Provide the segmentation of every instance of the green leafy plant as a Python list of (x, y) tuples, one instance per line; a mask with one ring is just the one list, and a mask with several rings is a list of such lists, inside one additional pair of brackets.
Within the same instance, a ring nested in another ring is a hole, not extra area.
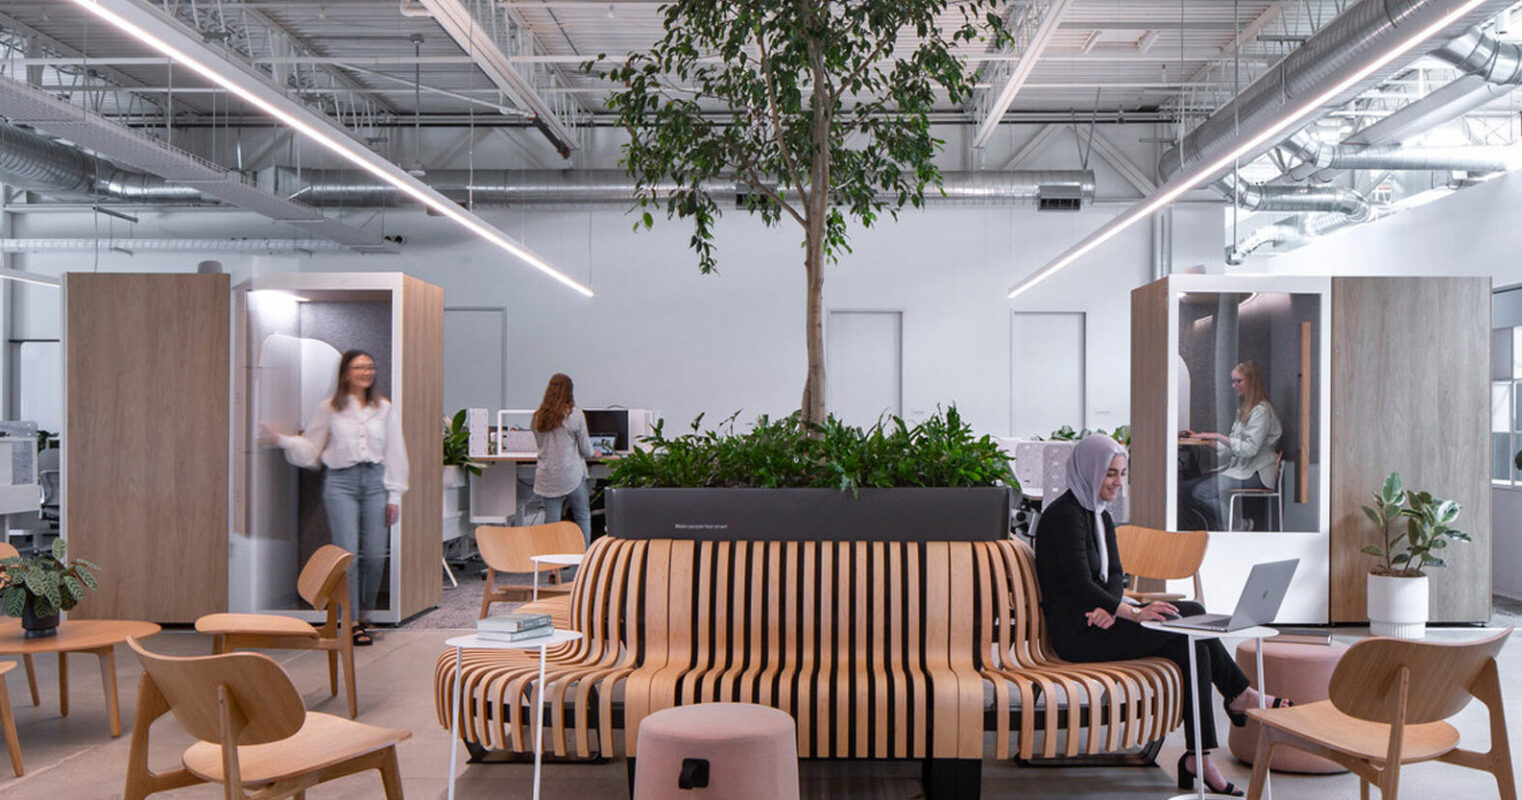
[(462, 408), (451, 418), (445, 418), (443, 433), (443, 465), (459, 467), (474, 475), (481, 475), (485, 465), (471, 459), (469, 453), (469, 432), (465, 424), (467, 412)]
[[(694, 222), (690, 244), (705, 275), (717, 267), (713, 231), (727, 198), (714, 196), (715, 187), (741, 185), (740, 206), (771, 226), (788, 219), (801, 227), (806, 285), (805, 336), (808, 364), (800, 420), (807, 425), (826, 424), (821, 292), (825, 266), (849, 251), (848, 223), (870, 226), (884, 213), (894, 217), (905, 205), (921, 206), (927, 185), (939, 185), (941, 175), (932, 158), (945, 144), (931, 135), (930, 114), (939, 107), (960, 107), (971, 99), (978, 70), (957, 52), (985, 39), (997, 46), (1010, 40), (1000, 0), (895, 0), (888, 2), (825, 0), (672, 0), (659, 7), (665, 33), (651, 48), (610, 65), (601, 57), (582, 66), (587, 72), (602, 68), (615, 89), (607, 103), (629, 135), (621, 160), (636, 182), (639, 205)], [(634, 227), (652, 227), (655, 217), (646, 209)]]
[(66, 541), (60, 538), (53, 541), (50, 551), (27, 557), (14, 557), (0, 560), (0, 608), (7, 616), (20, 617), (29, 603), (34, 616), (41, 618), (74, 608), (89, 590), (97, 589), (99, 585), (93, 571), (99, 571), (98, 565), (83, 559), (68, 560)]
[(1092, 430), (1085, 428), (1076, 432), (1071, 426), (1065, 425), (1051, 433), (1049, 437), (1049, 441), (1078, 441), (1092, 434), (1106, 435), (1125, 446), (1129, 446), (1131, 438), (1129, 426), (1123, 425), (1117, 427), (1112, 433), (1103, 429)]
[(1009, 468), (1008, 457), (989, 436), (976, 437), (954, 406), (912, 426), (897, 417), (887, 417), (866, 430), (845, 424), (831, 414), (822, 424), (806, 425), (812, 435), (800, 435), (800, 413), (776, 420), (762, 415), (747, 432), (735, 432), (735, 414), (722, 421), (719, 430), (702, 430), (702, 415), (693, 421), (690, 433), (668, 438), (661, 422), (644, 441), (648, 448), (637, 449), (620, 459), (609, 480), (614, 487), (812, 487), (854, 491), (861, 488), (924, 487), (1019, 486)]
[[(1363, 506), (1364, 513), (1377, 527), (1382, 543), (1364, 546), (1363, 552), (1383, 559), (1383, 563), (1372, 570), (1373, 574), (1401, 577), (1419, 577), (1425, 575), (1423, 568), (1447, 566), (1445, 561), (1433, 552), (1447, 548), (1449, 539), (1466, 542), (1472, 541), (1470, 535), (1452, 526), (1462, 510), (1456, 501), (1435, 498), (1430, 493), (1404, 489), (1400, 473), (1392, 472), (1378, 491), (1372, 493), (1375, 502), (1374, 506)], [(1398, 524), (1403, 518), (1405, 522), (1404, 528)], [(1393, 532), (1391, 523), (1397, 523)]]

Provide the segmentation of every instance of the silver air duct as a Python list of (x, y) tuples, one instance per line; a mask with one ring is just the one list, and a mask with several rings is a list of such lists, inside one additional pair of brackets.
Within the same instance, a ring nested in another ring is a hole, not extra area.
[(1241, 265), (1249, 255), (1265, 246), (1276, 246), (1299, 243), (1322, 236), (1343, 228), (1380, 218), (1391, 213), (1386, 207), (1371, 206), (1364, 218), (1337, 212), (1328, 212), (1305, 215), (1291, 222), (1283, 222), (1262, 226), (1243, 237), (1234, 248), (1228, 247), (1226, 258), (1228, 264)]
[[(1191, 165), (1222, 154), (1237, 142), (1237, 129), (1252, 130), (1281, 113), (1285, 106), (1302, 99), (1311, 88), (1323, 84), (1327, 78), (1368, 60), (1370, 53), (1389, 46), (1394, 41), (1451, 10), (1455, 4), (1444, 0), (1362, 0), (1343, 12), (1239, 94), (1234, 102), (1226, 104), (1183, 138), (1181, 146), (1167, 151), (1159, 161), (1159, 172), (1166, 180), (1184, 165)], [(1507, 0), (1497, 0), (1481, 4), (1433, 36), (1443, 42), (1459, 36), (1507, 5)], [(1324, 109), (1336, 108), (1380, 81), (1386, 72), (1377, 71), (1325, 102)]]
[(12, 125), (0, 124), (0, 181), (13, 187), (48, 194), (78, 195), (142, 203), (187, 203), (208, 202), (201, 193), (189, 187), (170, 185), (163, 177), (120, 169), (109, 163), (90, 156), (77, 148)]
[(1297, 181), (1322, 170), (1463, 171), (1473, 173), (1487, 173), (1511, 170), (1522, 164), (1522, 151), (1514, 147), (1482, 146), (1460, 147), (1440, 147), (1385, 145), (1328, 144), (1307, 131), (1301, 131), (1280, 145), (1303, 162), (1291, 169), (1288, 175)]
[(1503, 41), (1478, 29), (1471, 29), (1431, 53), (1431, 55), (1491, 84), (1522, 84), (1522, 44)]
[[(621, 170), (556, 171), (552, 170), (429, 170), (426, 179), (434, 188), (458, 203), (544, 207), (584, 205), (628, 205), (634, 202), (635, 183)], [(1067, 209), (1092, 203), (1094, 195), (1094, 173), (1085, 169), (1005, 172), (943, 172), (944, 193), (929, 185), (925, 192), (926, 202), (974, 205), (1023, 205)], [(407, 201), (395, 189), (364, 172), (352, 170), (300, 170), (279, 167), (275, 172), (275, 191), (294, 200), (317, 206), (375, 207), (400, 205)], [(739, 202), (750, 189), (741, 184), (727, 181), (712, 181), (704, 187), (720, 203)], [(658, 193), (663, 197), (675, 188), (675, 184), (661, 187)]]
[(1251, 211), (1290, 212), (1330, 212), (1345, 216), (1356, 222), (1368, 219), (1371, 207), (1369, 201), (1358, 192), (1340, 187), (1315, 188), (1299, 186), (1264, 185), (1242, 182), (1234, 185), (1228, 176), (1217, 182), (1214, 187), (1228, 198), (1235, 196), (1239, 207)]

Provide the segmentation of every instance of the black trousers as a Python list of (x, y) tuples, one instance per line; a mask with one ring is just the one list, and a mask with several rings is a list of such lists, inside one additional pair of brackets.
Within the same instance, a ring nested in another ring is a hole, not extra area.
[[(1128, 620), (1117, 620), (1109, 630), (1087, 627), (1070, 637), (1053, 636), (1054, 647), (1063, 659), (1075, 662), (1096, 662), (1148, 657), (1163, 657), (1175, 663), (1187, 682), (1189, 673), (1189, 636), (1149, 629)], [(1195, 641), (1197, 671), (1195, 692), (1184, 691), (1183, 718), (1187, 745), (1194, 749), (1195, 737), (1192, 709), (1196, 696), (1209, 700), (1212, 685), (1226, 698), (1234, 698), (1249, 687), (1249, 680), (1237, 666), (1231, 655), (1217, 638)], [(1200, 735), (1203, 749), (1208, 750), (1218, 747), (1212, 710), (1208, 701), (1200, 713)], [(1195, 602), (1183, 601), (1176, 604), (1183, 616), (1204, 613), (1203, 607)]]

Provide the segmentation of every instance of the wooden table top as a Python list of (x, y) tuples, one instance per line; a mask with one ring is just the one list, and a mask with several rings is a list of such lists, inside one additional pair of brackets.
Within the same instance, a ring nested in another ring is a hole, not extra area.
[(1216, 443), (1211, 439), (1195, 437), (1179, 437), (1178, 442), (1180, 445), (1199, 446), (1212, 446)]
[(59, 624), (57, 636), (26, 639), (19, 620), (11, 619), (0, 624), (0, 654), (19, 655), (98, 649), (124, 642), (129, 637), (145, 637), (158, 633), (161, 629), (159, 625), (150, 622), (129, 620), (67, 620)]

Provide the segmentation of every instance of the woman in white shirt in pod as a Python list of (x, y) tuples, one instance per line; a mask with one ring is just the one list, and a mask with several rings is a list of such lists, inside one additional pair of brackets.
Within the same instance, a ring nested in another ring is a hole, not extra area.
[(571, 517), (582, 530), (585, 541), (590, 545), (590, 511), (587, 484), (588, 471), (585, 460), (594, 456), (583, 412), (575, 406), (572, 380), (568, 375), (557, 373), (550, 378), (540, 406), (534, 413), (531, 424), (537, 444), (537, 459), (533, 492), (544, 501), (546, 523), (561, 521), (563, 504), (569, 504)]
[(326, 466), (323, 499), (333, 543), (357, 556), (349, 568), (350, 602), (359, 619), (353, 630), (354, 645), (369, 645), (374, 640), (364, 626), (375, 605), (389, 547), (389, 527), (397, 522), (401, 495), (407, 490), (409, 468), (399, 415), (389, 400), (375, 392), (376, 365), (372, 355), (358, 349), (343, 353), (338, 370), (338, 385), (333, 397), (321, 404), (304, 431), (296, 435), (280, 435), (266, 427), (266, 435), (281, 446), (292, 465), (313, 469)]
[(1217, 453), (1229, 459), (1226, 467), (1220, 471), (1184, 481), (1180, 489), (1185, 501), (1203, 517), (1207, 530), (1224, 531), (1222, 492), (1233, 489), (1272, 489), (1277, 478), (1276, 467), (1282, 427), (1266, 392), (1260, 368), (1254, 360), (1239, 362), (1231, 373), (1231, 384), (1239, 399), (1239, 410), (1228, 434), (1182, 431), (1183, 435), (1216, 441)]

